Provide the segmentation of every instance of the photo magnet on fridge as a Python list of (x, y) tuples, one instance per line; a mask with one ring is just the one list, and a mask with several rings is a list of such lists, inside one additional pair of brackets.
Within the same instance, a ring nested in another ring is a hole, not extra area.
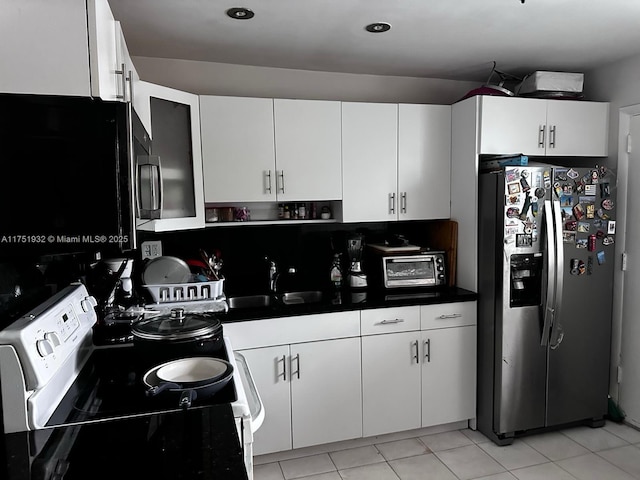
[(616, 228), (616, 222), (612, 220), (609, 220), (607, 226), (607, 233), (613, 235), (611, 234), (615, 234)]
[(605, 263), (605, 252), (603, 251), (599, 251), (597, 254), (597, 260), (599, 265), (601, 265)]

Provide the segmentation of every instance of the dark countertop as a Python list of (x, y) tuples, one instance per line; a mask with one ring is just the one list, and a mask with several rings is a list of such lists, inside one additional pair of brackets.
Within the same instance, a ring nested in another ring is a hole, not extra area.
[(338, 293), (324, 293), (322, 301), (314, 303), (286, 305), (279, 301), (274, 301), (267, 307), (230, 309), (227, 313), (221, 313), (217, 314), (222, 322), (232, 322), (292, 316), (381, 308), (418, 305), (424, 305), (473, 301), (477, 300), (477, 293), (456, 287), (446, 287), (428, 290), (410, 289), (380, 290), (343, 290)]
[(0, 478), (8, 480), (36, 480), (63, 477), (50, 475), (57, 470), (64, 475), (65, 480), (93, 479), (102, 480), (124, 479), (181, 480), (201, 479), (212, 480), (247, 480), (242, 454), (231, 406), (224, 404), (209, 407), (77, 426), (68, 426), (36, 431), (5, 434), (0, 445)]

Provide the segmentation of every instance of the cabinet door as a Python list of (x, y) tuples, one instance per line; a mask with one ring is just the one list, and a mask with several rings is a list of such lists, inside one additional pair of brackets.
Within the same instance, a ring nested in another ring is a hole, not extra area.
[(503, 154), (520, 153), (533, 156), (545, 154), (544, 140), (546, 132), (546, 100), (525, 98), (483, 96), (480, 103), (480, 154)]
[(414, 105), (400, 104), (398, 114), (398, 176), (399, 220), (441, 219), (450, 217), (451, 129), (451, 107), (442, 105)]
[(262, 425), (254, 434), (254, 454), (258, 455), (292, 449), (291, 426), (291, 409), (289, 359), (289, 345), (244, 350), (240, 352), (245, 358), (251, 370), (254, 381), (263, 403), (265, 411), (265, 416)]
[(558, 101), (548, 100), (547, 105), (547, 156), (608, 156), (608, 144), (609, 104), (598, 102), (566, 101)]
[(199, 228), (204, 227), (204, 207), (200, 137), (200, 120), (198, 96), (189, 93), (140, 81), (142, 94), (149, 99), (153, 140), (151, 155), (160, 157), (160, 175), (147, 177), (141, 175), (141, 165), (137, 164), (138, 182), (137, 187), (139, 198), (150, 198), (149, 192), (155, 193), (161, 207), (157, 213), (159, 219), (138, 219), (137, 226), (138, 230), (164, 231)]
[(342, 105), (343, 196), (343, 222), (383, 221), (396, 220), (399, 203), (397, 196), (397, 115), (398, 105), (392, 104), (352, 103), (345, 101)]
[(361, 437), (362, 433), (361, 355), (360, 338), (347, 338), (342, 339), (296, 344), (291, 345), (291, 375), (293, 446), (295, 448)]
[(421, 370), (419, 350), (420, 331), (415, 331), (362, 337), (362, 388), (363, 410), (363, 437), (420, 428), (421, 424)]
[(202, 147), (204, 167), (205, 202), (236, 202), (275, 201), (276, 193), (273, 100), (265, 98), (250, 98), (215, 96), (200, 96), (201, 111)]
[(422, 426), (424, 427), (475, 418), (476, 404), (476, 326), (466, 326), (422, 331)]
[(126, 74), (126, 68), (122, 67), (124, 60), (119, 50), (120, 44), (119, 39), (120, 31), (113, 16), (107, 0), (88, 0), (87, 3), (91, 77), (91, 95), (110, 101), (124, 101), (127, 95)]
[(274, 106), (276, 163), (278, 189), (277, 196), (279, 201), (305, 201), (338, 200), (342, 198), (341, 166), (341, 107), (339, 101), (325, 101), (274, 99)]
[(74, 0), (60, 0), (53, 2), (46, 0), (3, 0), (1, 10), (0, 23), (4, 42), (0, 42), (0, 62), (2, 69), (0, 76), (0, 92), (9, 93), (90, 96), (90, 73), (87, 34), (87, 13), (85, 2)]

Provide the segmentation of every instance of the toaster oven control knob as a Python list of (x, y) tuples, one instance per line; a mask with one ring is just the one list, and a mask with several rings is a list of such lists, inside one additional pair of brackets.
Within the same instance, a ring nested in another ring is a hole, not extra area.
[(444, 266), (440, 265), (437, 266), (437, 271), (441, 272), (444, 271)]
[(54, 348), (60, 345), (61, 344), (60, 339), (57, 333), (55, 332), (47, 332), (44, 337), (45, 340), (49, 341)]
[(53, 347), (52, 343), (48, 340), (44, 339), (36, 341), (36, 346), (38, 353), (41, 357), (45, 357), (53, 353)]

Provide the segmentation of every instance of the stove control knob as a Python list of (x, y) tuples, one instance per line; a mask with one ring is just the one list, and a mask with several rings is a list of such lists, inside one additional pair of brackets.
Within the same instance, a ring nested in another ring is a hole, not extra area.
[(96, 299), (92, 296), (87, 296), (86, 298), (81, 301), (81, 305), (82, 309), (85, 313), (88, 312), (94, 308), (97, 304), (97, 303)]
[(49, 341), (45, 339), (41, 339), (43, 340), (38, 340), (36, 343), (36, 347), (38, 352), (41, 357), (45, 357), (53, 353), (53, 346), (50, 341)]
[(44, 337), (45, 340), (49, 341), (54, 348), (60, 345), (61, 344), (60, 339), (57, 333), (55, 332), (47, 332)]

